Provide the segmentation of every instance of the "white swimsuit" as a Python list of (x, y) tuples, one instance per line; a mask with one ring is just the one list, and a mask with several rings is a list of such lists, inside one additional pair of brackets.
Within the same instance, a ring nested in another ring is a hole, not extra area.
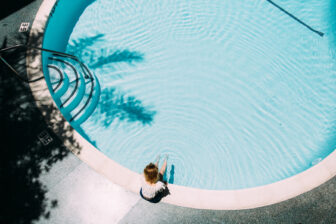
[(155, 185), (151, 185), (147, 183), (144, 176), (142, 174), (141, 178), (142, 194), (145, 198), (150, 199), (154, 198), (158, 192), (162, 192), (166, 187), (164, 183), (160, 181), (157, 181)]

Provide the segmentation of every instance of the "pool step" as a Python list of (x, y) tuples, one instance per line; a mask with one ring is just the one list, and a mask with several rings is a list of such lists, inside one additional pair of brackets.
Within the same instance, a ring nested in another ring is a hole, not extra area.
[(64, 116), (73, 126), (78, 126), (89, 118), (95, 109), (98, 103), (100, 95), (100, 87), (98, 79), (91, 73), (85, 65), (79, 63), (73, 59), (61, 57), (57, 55), (53, 55), (48, 58), (49, 81), (51, 86), (53, 97), (57, 105)]
[(48, 65), (49, 78), (49, 82), (51, 86), (52, 89), (51, 89), (53, 97), (57, 105), (60, 105), (61, 103), (60, 99), (59, 99), (67, 90), (69, 86), (69, 80), (68, 76), (64, 76), (63, 71), (56, 66), (51, 64)]

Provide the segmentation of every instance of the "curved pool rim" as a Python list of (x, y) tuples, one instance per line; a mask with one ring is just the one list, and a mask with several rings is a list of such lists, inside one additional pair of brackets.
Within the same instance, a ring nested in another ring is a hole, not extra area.
[[(175, 205), (200, 209), (229, 210), (250, 209), (278, 203), (294, 197), (311, 190), (324, 183), (336, 175), (336, 149), (328, 156), (316, 165), (298, 174), (283, 180), (267, 185), (244, 189), (234, 190), (207, 190), (169, 184), (170, 194), (161, 201)], [(70, 125), (58, 109), (54, 115), (53, 119), (63, 123), (70, 127), (73, 132), (74, 138), (79, 146), (81, 152), (70, 142), (58, 137), (65, 143), (63, 144), (80, 159), (91, 167), (114, 183), (119, 185), (130, 191), (138, 194), (140, 187), (140, 174), (125, 168), (103, 154), (84, 138), (74, 129)], [(30, 32), (31, 35), (44, 33), (48, 19), (57, 0), (44, 0), (37, 13)], [(43, 79), (37, 82), (29, 84), (37, 105), (43, 114), (43, 106), (50, 106), (57, 107), (49, 91), (45, 80)], [(27, 64), (36, 66), (27, 66), (27, 74), (43, 75), (42, 66), (42, 56), (41, 54), (36, 57), (27, 56)], [(38, 47), (43, 47), (40, 42)], [(45, 122), (50, 123), (50, 119)]]

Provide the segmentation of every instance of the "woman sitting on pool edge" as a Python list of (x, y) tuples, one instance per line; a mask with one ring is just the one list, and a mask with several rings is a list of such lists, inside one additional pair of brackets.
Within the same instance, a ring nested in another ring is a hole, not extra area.
[(158, 172), (158, 165), (160, 157), (159, 155), (158, 157), (155, 164), (151, 163), (148, 164), (145, 168), (143, 174), (141, 184), (142, 186), (140, 190), (140, 196), (144, 199), (150, 202), (154, 203), (158, 203), (161, 199), (169, 194), (168, 187), (167, 189), (167, 184), (164, 180), (163, 182), (163, 177), (166, 171), (167, 165), (167, 161), (168, 157), (166, 154), (164, 162), (160, 170), (160, 172)]

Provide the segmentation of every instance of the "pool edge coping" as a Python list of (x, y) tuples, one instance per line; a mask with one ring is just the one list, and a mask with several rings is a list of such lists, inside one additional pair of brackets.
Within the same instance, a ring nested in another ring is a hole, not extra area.
[[(309, 191), (331, 179), (336, 175), (336, 149), (332, 153), (316, 165), (296, 175), (274, 183), (257, 187), (237, 190), (207, 190), (169, 184), (170, 194), (161, 201), (171, 204), (186, 207), (201, 209), (228, 210), (250, 209), (278, 203), (289, 199)], [(122, 166), (106, 156), (97, 149), (77, 132), (65, 119), (59, 110), (57, 110), (53, 119), (62, 122), (68, 126), (70, 126), (76, 140), (81, 149), (75, 148), (73, 144), (60, 136), (58, 136), (64, 143), (66, 147), (85, 163), (114, 183), (119, 185), (132, 192), (138, 193), (140, 188), (140, 177), (141, 175)], [(30, 35), (37, 33), (44, 33), (50, 14), (57, 0), (44, 0), (41, 5), (37, 13), (31, 28)], [(30, 87), (38, 108), (43, 112), (42, 106), (50, 106), (57, 108), (50, 93), (45, 80), (41, 79), (39, 82), (30, 83)], [(41, 53), (36, 57), (27, 56), (26, 63), (34, 66), (27, 66), (27, 74), (44, 75), (41, 67), (42, 63)], [(38, 47), (42, 47), (42, 41)], [(46, 120), (48, 124), (51, 122)]]

